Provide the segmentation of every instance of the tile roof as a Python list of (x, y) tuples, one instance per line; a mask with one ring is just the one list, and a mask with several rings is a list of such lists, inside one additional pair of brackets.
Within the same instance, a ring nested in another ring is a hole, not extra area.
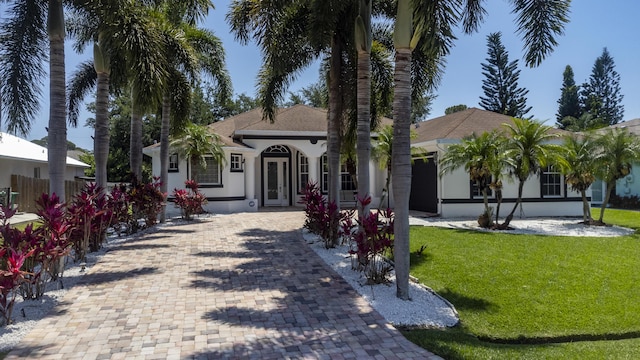
[[(30, 161), (48, 163), (48, 152), (47, 148), (41, 146), (26, 140), (7, 133), (0, 132), (0, 158), (19, 159)], [(77, 160), (71, 158), (67, 156), (66, 159), (67, 166), (84, 167), (89, 167), (89, 165)]]
[[(216, 122), (209, 125), (212, 130), (223, 138), (231, 139), (234, 138), (241, 138), (243, 134), (264, 132), (266, 136), (280, 132), (298, 132), (302, 136), (308, 135), (308, 133), (321, 133), (326, 134), (327, 128), (327, 109), (316, 108), (301, 104), (298, 104), (288, 108), (282, 108), (277, 110), (275, 120), (272, 122), (263, 119), (263, 113), (261, 108), (257, 108), (228, 118), (222, 121)], [(392, 124), (392, 120), (387, 118), (381, 118), (381, 124)], [(239, 146), (236, 142), (235, 146)]]
[[(418, 143), (443, 139), (461, 139), (474, 133), (478, 134), (496, 129), (502, 129), (504, 123), (512, 124), (512, 117), (497, 113), (472, 107), (462, 111), (421, 122), (417, 126), (413, 126), (413, 130), (417, 133), (417, 137), (412, 139), (412, 143)], [(551, 132), (562, 134), (568, 133), (566, 131), (553, 128)]]
[(223, 121), (228, 121), (232, 120), (235, 124), (235, 131), (254, 130), (310, 132), (313, 131), (327, 131), (327, 110), (312, 107), (305, 105), (299, 104), (288, 108), (277, 109), (275, 120), (272, 123), (262, 118), (263, 114), (262, 109), (258, 108), (232, 117)]
[[(298, 133), (302, 137), (311, 135), (316, 136), (325, 136), (327, 129), (327, 110), (300, 104), (287, 108), (282, 108), (277, 110), (274, 122), (263, 120), (263, 113), (261, 108), (257, 108), (208, 125), (209, 129), (213, 132), (219, 135), (225, 146), (234, 147), (249, 147), (242, 143), (242, 137), (248, 134), (263, 134), (266, 139), (271, 135)], [(391, 125), (393, 121), (387, 118), (381, 118), (381, 124), (387, 124)], [(148, 149), (159, 147), (159, 143), (146, 147)]]
[(636, 118), (636, 119), (629, 120), (610, 126), (613, 128), (625, 128), (629, 130), (629, 132), (638, 135), (640, 135), (640, 118)]

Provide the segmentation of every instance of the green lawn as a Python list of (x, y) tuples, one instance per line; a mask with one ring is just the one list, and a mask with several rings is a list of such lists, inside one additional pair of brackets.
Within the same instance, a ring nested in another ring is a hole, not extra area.
[[(486, 233), (427, 227), (411, 227), (412, 274), (453, 303), (460, 314), (461, 325), (451, 330), (413, 330), (404, 332), (409, 339), (446, 358), (482, 359), (499, 358), (637, 358), (640, 353), (640, 232), (630, 236), (611, 238), (559, 237)], [(606, 209), (605, 222), (640, 229), (640, 212)], [(421, 257), (415, 253), (424, 244), (428, 245)], [(627, 339), (606, 342), (602, 339)]]

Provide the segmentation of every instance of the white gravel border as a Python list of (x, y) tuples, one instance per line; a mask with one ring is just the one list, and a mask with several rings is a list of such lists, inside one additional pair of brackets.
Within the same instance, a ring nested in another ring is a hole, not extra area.
[(390, 274), (391, 284), (366, 285), (366, 277), (360, 272), (352, 270), (350, 258), (347, 245), (343, 245), (330, 249), (326, 249), (320, 237), (303, 229), (304, 238), (313, 250), (335, 271), (341, 276), (390, 323), (397, 326), (444, 327), (455, 326), (459, 320), (457, 311), (450, 303), (425, 286), (410, 282), (410, 291), (411, 301), (400, 300), (396, 295), (395, 276), (393, 272)]
[(427, 217), (427, 218), (410, 217), (410, 225), (432, 226), (479, 231), (512, 234), (523, 234), (557, 236), (588, 237), (611, 237), (624, 236), (634, 234), (635, 230), (614, 225), (600, 226), (591, 225), (587, 226), (579, 223), (583, 218), (566, 218), (562, 217), (544, 218), (536, 218), (514, 219), (510, 224), (513, 230), (492, 230), (480, 228), (476, 220), (453, 218)]

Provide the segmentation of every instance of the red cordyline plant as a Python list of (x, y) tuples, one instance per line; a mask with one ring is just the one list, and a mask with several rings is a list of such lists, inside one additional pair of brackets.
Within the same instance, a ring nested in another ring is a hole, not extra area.
[(74, 250), (75, 260), (86, 261), (86, 254), (100, 249), (106, 237), (106, 230), (110, 225), (113, 218), (113, 212), (108, 206), (108, 201), (101, 187), (94, 184), (86, 184), (83, 190), (74, 196), (71, 203), (68, 207), (69, 218), (73, 224), (73, 230), (70, 235), (70, 240), (73, 244)]
[(117, 235), (121, 235), (124, 228), (124, 233), (128, 234), (132, 232), (131, 225), (133, 221), (133, 217), (130, 200), (127, 191), (127, 186), (124, 184), (120, 184), (113, 187), (110, 192), (109, 196), (107, 196), (107, 203), (106, 207), (110, 210), (112, 215), (111, 226)]
[(163, 209), (162, 205), (165, 201), (166, 195), (160, 191), (161, 182), (159, 177), (154, 177), (152, 182), (148, 183), (143, 183), (136, 180), (132, 181), (131, 187), (128, 192), (129, 196), (129, 200), (132, 206), (134, 217), (132, 224), (132, 231), (135, 232), (138, 228), (138, 219), (144, 219), (146, 227), (154, 226), (158, 220), (158, 216)]
[(325, 199), (321, 192), (317, 182), (309, 182), (305, 187), (303, 194), (299, 203), (304, 204), (306, 217), (304, 227), (314, 234), (321, 235), (324, 227), (324, 216), (326, 212)]
[(92, 221), (92, 230), (93, 230), (89, 245), (90, 251), (98, 251), (102, 246), (106, 239), (107, 229), (112, 226), (112, 222), (114, 221), (114, 216), (113, 211), (109, 206), (109, 198), (105, 193), (104, 189), (92, 183), (86, 185), (87, 192), (95, 195), (94, 200), (94, 206), (96, 207), (97, 211)]
[(327, 203), (316, 182), (309, 182), (305, 188), (300, 203), (304, 204), (306, 216), (304, 227), (313, 233), (318, 235), (323, 239), (326, 248), (332, 248), (339, 244), (341, 227), (339, 225), (352, 217), (354, 212), (351, 210), (340, 212), (336, 203), (332, 201)]
[(21, 269), (26, 259), (32, 256), (35, 251), (35, 249), (27, 253), (17, 252), (13, 249), (7, 250), (5, 247), (0, 250), (0, 261), (6, 265), (0, 268), (0, 326), (8, 325), (12, 323), (12, 314), (15, 301), (17, 288), (27, 281), (25, 277), (29, 274)]
[(174, 189), (173, 195), (175, 206), (181, 209), (182, 218), (186, 220), (192, 220), (194, 214), (201, 214), (205, 212), (203, 206), (207, 201), (206, 197), (198, 191), (198, 183), (194, 180), (187, 180), (185, 183), (185, 187), (190, 190), (182, 189)]
[[(357, 227), (354, 227), (351, 219), (344, 221), (342, 226), (346, 237), (347, 235), (355, 245), (355, 249), (352, 247), (349, 254), (357, 256), (353, 262), (354, 268), (363, 271), (369, 284), (375, 284), (384, 283), (389, 281), (389, 274), (392, 268), (385, 259), (385, 255), (393, 248), (393, 236), (394, 216), (391, 209), (382, 210), (378, 209), (358, 218)], [(371, 202), (371, 197), (367, 195), (365, 198), (358, 197), (357, 201), (363, 208)]]
[(26, 299), (40, 299), (45, 292), (47, 282), (59, 280), (64, 269), (64, 257), (71, 251), (71, 245), (68, 236), (73, 227), (67, 216), (66, 204), (60, 202), (59, 198), (55, 193), (50, 196), (44, 192), (36, 201), (36, 212), (42, 225), (33, 231), (32, 224), (27, 226), (23, 234), (24, 239), (30, 239), (36, 251), (33, 256), (25, 261), (25, 270), (33, 274), (33, 280), (22, 285), (22, 296)]

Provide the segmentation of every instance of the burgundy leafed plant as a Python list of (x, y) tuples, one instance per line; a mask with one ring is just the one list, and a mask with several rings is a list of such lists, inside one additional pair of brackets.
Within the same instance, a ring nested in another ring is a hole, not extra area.
[[(351, 249), (350, 253), (357, 256), (357, 267), (364, 272), (368, 282), (376, 284), (387, 282), (392, 267), (385, 261), (385, 256), (393, 248), (393, 230), (394, 216), (391, 209), (385, 210), (375, 210), (358, 218), (358, 228), (350, 232), (351, 239), (356, 244), (355, 249)], [(365, 197), (357, 199), (362, 207), (367, 206), (371, 201), (370, 195)]]
[(17, 288), (26, 281), (25, 276), (29, 274), (21, 269), (26, 259), (33, 255), (34, 250), (27, 253), (17, 252), (13, 249), (9, 250), (3, 247), (0, 251), (0, 258), (6, 265), (6, 269), (0, 269), (0, 326), (4, 326), (12, 323), (12, 313), (15, 302)]
[(161, 182), (159, 177), (154, 177), (152, 183), (144, 183), (134, 180), (129, 191), (129, 200), (133, 209), (134, 218), (132, 226), (134, 232), (138, 229), (137, 219), (144, 219), (146, 227), (154, 225), (158, 221), (158, 216), (163, 209), (162, 205), (165, 201), (166, 195), (160, 191)]
[(185, 187), (190, 190), (182, 189), (174, 189), (173, 194), (175, 206), (181, 209), (183, 219), (187, 220), (191, 220), (194, 215), (204, 213), (204, 205), (207, 201), (206, 197), (198, 191), (198, 183), (194, 180), (187, 180), (185, 183)]
[(109, 196), (107, 196), (107, 208), (109, 208), (112, 216), (111, 225), (116, 234), (121, 235), (123, 231), (127, 234), (131, 233), (130, 225), (133, 221), (133, 215), (130, 209), (131, 206), (129, 197), (127, 191), (127, 186), (124, 184), (120, 184), (113, 187), (110, 192)]
[(353, 214), (353, 210), (340, 212), (336, 203), (334, 201), (327, 203), (316, 182), (310, 182), (306, 186), (299, 203), (304, 204), (306, 217), (304, 227), (311, 232), (320, 236), (325, 243), (325, 248), (332, 248), (339, 244), (340, 234), (341, 228), (340, 224), (345, 222), (352, 218)]

